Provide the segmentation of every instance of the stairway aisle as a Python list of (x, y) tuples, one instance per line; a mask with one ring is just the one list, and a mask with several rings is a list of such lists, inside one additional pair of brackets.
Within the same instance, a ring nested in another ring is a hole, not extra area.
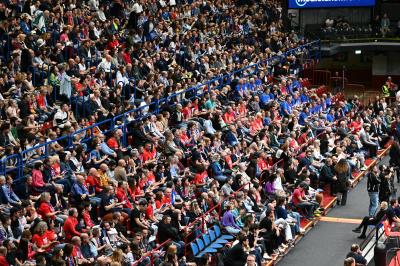
[[(330, 211), (325, 219), (318, 222), (308, 233), (278, 264), (280, 266), (293, 266), (297, 265), (318, 266), (330, 266), (343, 265), (343, 261), (346, 255), (349, 251), (352, 244), (357, 243), (359, 244), (363, 241), (357, 238), (358, 234), (351, 232), (358, 225), (354, 224), (368, 214), (369, 198), (366, 189), (367, 179), (365, 176), (357, 185), (354, 189), (349, 192), (346, 206), (337, 206)], [(387, 164), (388, 158), (383, 158), (382, 162)]]

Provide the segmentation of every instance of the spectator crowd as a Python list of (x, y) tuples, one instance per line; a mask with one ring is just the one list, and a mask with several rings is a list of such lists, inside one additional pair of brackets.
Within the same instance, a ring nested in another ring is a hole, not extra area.
[[(224, 231), (237, 237), (230, 248), (222, 249), (219, 258), (225, 265), (255, 265), (284, 254), (286, 248), (292, 245), (297, 234), (304, 234), (300, 219), (312, 220), (322, 214), (323, 189), (338, 196), (341, 205), (345, 205), (352, 172), (365, 169), (365, 159), (374, 156), (391, 138), (398, 139), (400, 117), (379, 96), (371, 106), (363, 106), (356, 96), (345, 101), (308, 87), (310, 82), (297, 75), (302, 68), (309, 51), (301, 48), (271, 64), (264, 63), (232, 75), (227, 74), (285, 53), (308, 42), (290, 29), (280, 4), (274, 1), (243, 1), (142, 0), (130, 2), (112, 1), (43, 1), (0, 2), (1, 69), (0, 84), (0, 147), (4, 175), (0, 177), (0, 265), (178, 265), (205, 264), (209, 258), (197, 262), (191, 257), (188, 245), (199, 233), (199, 216), (208, 224), (220, 224)], [(111, 131), (100, 125), (88, 131), (86, 127), (107, 120), (134, 108), (141, 109), (124, 116)], [(209, 80), (215, 80), (197, 91), (183, 91)], [(22, 153), (26, 168), (18, 172), (18, 155)], [(59, 138), (79, 131), (72, 140)]]

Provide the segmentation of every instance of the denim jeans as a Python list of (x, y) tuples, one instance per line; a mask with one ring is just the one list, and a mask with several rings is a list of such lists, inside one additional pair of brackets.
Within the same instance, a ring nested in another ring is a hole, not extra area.
[(289, 213), (288, 216), (293, 219), (296, 220), (296, 223), (294, 227), (295, 229), (295, 233), (301, 232), (300, 231), (300, 223), (301, 218), (299, 213), (297, 212), (291, 212), (293, 213)]
[(237, 234), (242, 230), (240, 229), (238, 229), (230, 226), (226, 226), (225, 228), (228, 233), (236, 235)]
[(369, 209), (369, 216), (372, 217), (374, 216), (377, 209), (379, 205), (379, 193), (377, 192), (368, 192), (370, 200)]

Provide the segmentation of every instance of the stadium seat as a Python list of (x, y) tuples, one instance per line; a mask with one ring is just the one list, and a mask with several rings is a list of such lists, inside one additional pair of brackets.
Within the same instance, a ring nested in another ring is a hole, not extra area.
[(208, 233), (204, 233), (202, 236), (202, 238), (206, 247), (211, 248), (219, 249), (223, 247), (225, 245), (218, 243), (212, 242)]
[(192, 242), (190, 244), (192, 250), (193, 256), (197, 258), (201, 258), (206, 254), (208, 253), (206, 252), (200, 252), (198, 247), (196, 243)]
[(206, 247), (203, 241), (199, 238), (197, 238), (196, 241), (197, 246), (198, 246), (201, 253), (217, 253), (218, 251), (217, 249), (210, 247)]
[(214, 230), (210, 229), (208, 231), (210, 238), (210, 240), (214, 243), (225, 244), (229, 242), (227, 239), (219, 238), (216, 237)]
[(215, 234), (218, 239), (233, 240), (235, 237), (231, 235), (222, 235), (220, 227), (218, 225), (214, 225), (214, 230)]

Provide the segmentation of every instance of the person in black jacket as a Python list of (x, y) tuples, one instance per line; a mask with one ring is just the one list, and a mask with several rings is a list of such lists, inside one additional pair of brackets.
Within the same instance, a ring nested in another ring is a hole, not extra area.
[[(335, 190), (334, 184), (337, 179), (333, 168), (333, 161), (331, 157), (327, 157), (325, 160), (325, 164), (321, 167), (320, 175), (319, 176), (320, 186), (322, 186), (324, 184), (329, 184), (331, 193), (333, 195), (336, 193)], [(322, 187), (321, 187), (322, 189), (324, 188)]]
[(367, 260), (362, 256), (362, 252), (359, 245), (357, 244), (353, 244), (351, 247), (351, 251), (347, 254), (346, 258), (353, 257), (357, 265), (367, 265)]
[(398, 141), (394, 141), (392, 145), (389, 152), (390, 159), (389, 164), (394, 167), (396, 171), (397, 183), (400, 183), (400, 146)]
[(368, 194), (370, 199), (369, 210), (369, 217), (373, 217), (378, 207), (379, 201), (379, 189), (381, 181), (379, 177), (379, 173), (378, 168), (377, 166), (374, 166), (372, 172), (368, 173), (367, 188)]
[(164, 215), (160, 223), (157, 224), (158, 228), (157, 238), (160, 243), (163, 243), (169, 239), (173, 240), (174, 245), (176, 245), (178, 250), (180, 254), (182, 254), (184, 250), (185, 244), (182, 240), (181, 242), (178, 229), (171, 224), (171, 217), (167, 215)]
[(394, 169), (392, 168), (387, 169), (385, 165), (381, 165), (379, 166), (380, 174), (380, 181), (379, 194), (379, 200), (380, 202), (384, 201), (389, 202), (390, 196), (392, 192), (392, 184), (391, 186), (393, 176), (394, 174)]
[[(361, 231), (361, 235), (357, 238), (364, 239), (366, 238), (366, 232), (369, 224), (370, 225), (377, 225), (383, 218), (386, 214), (388, 207), (388, 203), (384, 201), (380, 203), (380, 209), (375, 216), (365, 216), (362, 221), (360, 225), (356, 228), (352, 230), (352, 231), (356, 233), (360, 233)], [(362, 232), (361, 230), (362, 228)]]
[(240, 234), (239, 233), (238, 238), (239, 243), (231, 247), (227, 252), (223, 260), (224, 264), (224, 266), (242, 266), (246, 264), (247, 258), (248, 253), (244, 250), (249, 248), (249, 244), (248, 237), (244, 234)]
[(347, 199), (347, 195), (349, 183), (350, 173), (350, 167), (348, 163), (345, 159), (342, 159), (336, 164), (334, 169), (337, 177), (336, 183), (335, 185), (337, 189), (338, 196), (337, 205), (341, 204), (342, 206), (346, 205)]

